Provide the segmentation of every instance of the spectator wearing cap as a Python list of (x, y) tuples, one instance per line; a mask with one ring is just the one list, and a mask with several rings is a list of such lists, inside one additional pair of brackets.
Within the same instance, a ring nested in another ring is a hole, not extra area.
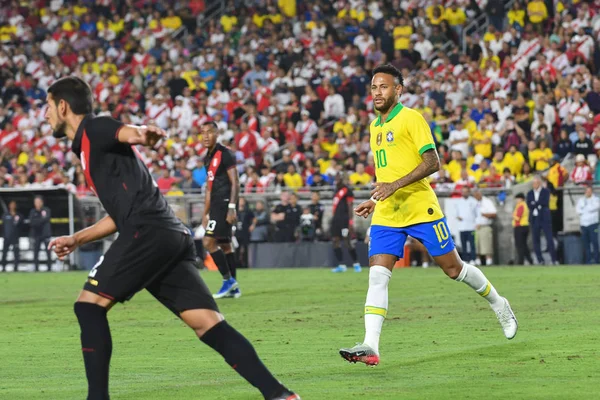
[(513, 212), (512, 224), (513, 228), (514, 240), (517, 253), (515, 264), (519, 265), (523, 265), (525, 259), (531, 266), (533, 262), (528, 244), (528, 239), (530, 227), (529, 226), (529, 210), (525, 201), (525, 195), (519, 192), (515, 197), (515, 206)]
[(586, 158), (583, 154), (578, 154), (575, 159), (575, 167), (571, 173), (570, 179), (573, 183), (578, 184), (583, 184), (592, 181), (592, 170), (588, 164)]
[(542, 186), (542, 179), (539, 175), (535, 175), (532, 182), (533, 188), (527, 194), (526, 200), (529, 210), (529, 221), (531, 228), (534, 250), (539, 264), (545, 264), (541, 249), (541, 236), (543, 232), (546, 239), (547, 247), (550, 253), (553, 264), (558, 264), (554, 243), (552, 228), (552, 223), (551, 214), (549, 206), (550, 198), (550, 191)]
[(600, 209), (600, 199), (593, 193), (593, 189), (591, 185), (586, 186), (585, 195), (578, 200), (576, 208), (577, 214), (579, 215), (582, 238), (582, 242), (585, 252), (585, 262), (588, 264), (600, 264), (600, 254), (598, 238), (599, 217)]

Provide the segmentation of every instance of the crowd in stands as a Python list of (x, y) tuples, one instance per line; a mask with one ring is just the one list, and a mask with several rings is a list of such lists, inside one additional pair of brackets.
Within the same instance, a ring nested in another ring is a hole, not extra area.
[[(505, 187), (530, 180), (535, 172), (549, 170), (548, 179), (554, 186), (600, 181), (597, 157), (600, 147), (600, 82), (599, 75), (600, 1), (514, 1), (506, 12), (507, 1), (481, 0), (296, 0), (229, 0), (220, 19), (204, 18), (204, 0), (45, 0), (15, 1), (0, 10), (0, 187), (27, 187), (33, 185), (63, 185), (83, 196), (90, 194), (78, 159), (69, 151), (70, 144), (52, 139), (50, 126), (44, 121), (46, 88), (62, 75), (73, 74), (83, 77), (92, 87), (98, 115), (107, 115), (132, 124), (154, 123), (167, 130), (171, 136), (155, 151), (139, 149), (162, 191), (175, 195), (201, 188), (206, 179), (199, 125), (213, 119), (221, 130), (220, 140), (235, 152), (244, 192), (300, 190), (331, 185), (336, 174), (345, 173), (351, 185), (367, 186), (375, 179), (372, 155), (369, 150), (369, 123), (375, 118), (370, 90), (370, 73), (377, 64), (391, 63), (403, 72), (406, 85), (401, 100), (404, 105), (418, 109), (430, 124), (442, 162), (442, 169), (430, 179), (436, 190), (457, 190), (462, 186)], [(484, 35), (462, 34), (468, 23), (484, 12), (490, 23)], [(571, 154), (577, 160), (574, 170), (566, 172), (559, 162)]]

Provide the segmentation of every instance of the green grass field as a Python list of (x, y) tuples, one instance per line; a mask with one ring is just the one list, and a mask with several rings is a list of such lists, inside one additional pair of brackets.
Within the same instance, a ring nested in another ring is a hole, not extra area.
[[(395, 270), (390, 289), (390, 308), (381, 341), (382, 363), (375, 368), (345, 363), (337, 353), (339, 347), (351, 346), (363, 337), (362, 312), (369, 273), (335, 275), (323, 269), (241, 271), (242, 299), (226, 299), (219, 303), (229, 322), (253, 342), (264, 361), (284, 383), (306, 399), (440, 399), (573, 399), (596, 398), (600, 380), (600, 267), (571, 267), (487, 268), (483, 270), (502, 294), (509, 298), (521, 325), (516, 339), (507, 341), (487, 303), (465, 285), (449, 281), (438, 268)], [(86, 384), (79, 341), (79, 329), (71, 307), (84, 280), (85, 273), (23, 274), (0, 274), (0, 399), (14, 400), (25, 399), (85, 399)], [(111, 399), (258, 399), (262, 397), (221, 360), (220, 356), (198, 340), (185, 326), (144, 291), (128, 303), (115, 307), (109, 315), (113, 336)], [(214, 272), (202, 272), (212, 290), (218, 289), (220, 276)]]

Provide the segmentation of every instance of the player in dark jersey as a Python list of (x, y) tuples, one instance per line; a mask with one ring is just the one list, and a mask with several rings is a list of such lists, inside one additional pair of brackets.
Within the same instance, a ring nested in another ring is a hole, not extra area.
[(134, 146), (143, 145), (154, 147), (166, 134), (158, 127), (126, 125), (109, 117), (96, 117), (91, 114), (93, 109), (91, 88), (78, 77), (67, 77), (58, 80), (48, 88), (46, 119), (53, 129), (53, 135), (58, 138), (65, 137), (71, 140), (73, 153), (80, 158), (88, 185), (97, 195), (108, 215), (95, 224), (72, 235), (55, 238), (49, 245), (61, 260), (82, 245), (118, 232), (119, 236), (92, 270), (74, 306), (74, 311), (80, 324), (82, 349), (88, 384), (88, 400), (109, 400), (108, 385), (112, 342), (107, 313), (117, 302), (129, 301), (139, 290), (146, 289), (159, 301), (192, 328), (200, 339), (222, 355), (237, 372), (260, 391), (266, 399), (288, 400), (300, 398), (279, 383), (262, 363), (251, 344), (225, 321), (207, 287), (199, 275), (196, 267), (194, 243), (183, 223), (177, 219), (156, 185)]
[(334, 272), (346, 272), (347, 268), (343, 261), (343, 254), (341, 246), (342, 239), (345, 243), (352, 260), (355, 272), (361, 272), (362, 268), (358, 262), (356, 251), (354, 246), (351, 242), (351, 238), (353, 234), (353, 207), (354, 195), (351, 189), (346, 185), (344, 176), (341, 174), (336, 177), (336, 190), (333, 200), (333, 215), (330, 229), (335, 256), (338, 262), (338, 266), (331, 271)]
[(232, 227), (237, 221), (236, 209), (239, 191), (239, 180), (235, 157), (230, 150), (216, 142), (219, 134), (217, 124), (213, 122), (206, 122), (200, 128), (203, 140), (203, 144), (208, 150), (204, 163), (207, 173), (207, 180), (203, 220), (203, 225), (205, 229), (205, 235), (203, 239), (203, 246), (210, 254), (218, 268), (223, 278), (223, 283), (220, 289), (213, 297), (217, 299), (227, 297), (239, 298), (241, 294), (236, 277), (236, 262), (232, 244)]

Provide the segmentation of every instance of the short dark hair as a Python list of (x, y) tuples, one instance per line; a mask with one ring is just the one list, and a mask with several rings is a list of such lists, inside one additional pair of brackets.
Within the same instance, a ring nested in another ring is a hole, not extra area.
[(516, 198), (525, 200), (523, 199), (525, 199), (525, 195), (522, 193), (518, 193), (515, 197)]
[(74, 76), (69, 76), (61, 78), (52, 84), (47, 90), (48, 94), (52, 94), (52, 97), (57, 106), (60, 100), (64, 100), (70, 107), (73, 113), (77, 115), (84, 115), (92, 113), (93, 105), (92, 91), (89, 85), (81, 78)]
[(201, 127), (208, 126), (210, 126), (218, 131), (218, 126), (216, 122), (212, 121), (206, 121), (201, 124)]
[(373, 76), (379, 73), (387, 74), (392, 76), (396, 79), (398, 84), (404, 86), (404, 83), (402, 73), (394, 66), (390, 64), (384, 64), (377, 66), (373, 71)]

